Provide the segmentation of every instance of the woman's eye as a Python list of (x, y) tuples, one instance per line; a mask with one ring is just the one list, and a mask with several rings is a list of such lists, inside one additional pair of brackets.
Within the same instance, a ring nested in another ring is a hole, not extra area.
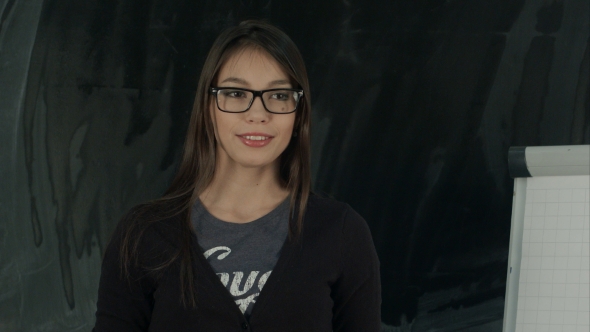
[(283, 101), (288, 100), (289, 97), (287, 93), (281, 92), (277, 92), (272, 95), (273, 100), (274, 99)]
[(231, 98), (243, 98), (245, 97), (245, 93), (243, 91), (235, 90), (226, 90), (228, 91), (223, 91), (223, 95), (226, 97)]

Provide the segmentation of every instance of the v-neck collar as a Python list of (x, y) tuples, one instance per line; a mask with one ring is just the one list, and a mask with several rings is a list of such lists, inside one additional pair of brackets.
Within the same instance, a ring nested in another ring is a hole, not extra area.
[(252, 317), (256, 317), (259, 311), (263, 311), (265, 306), (272, 300), (273, 296), (281, 296), (274, 291), (279, 287), (282, 278), (298, 246), (298, 242), (291, 239), (287, 236), (281, 248), (280, 254), (273, 270), (255, 302), (248, 320), (240, 310), (229, 290), (224, 286), (210, 264), (204, 256), (203, 251), (198, 242), (196, 235), (192, 235), (195, 246), (194, 250), (199, 263), (196, 270), (197, 275), (202, 274), (215, 288), (215, 292), (222, 296), (230, 309), (246, 321), (251, 321)]

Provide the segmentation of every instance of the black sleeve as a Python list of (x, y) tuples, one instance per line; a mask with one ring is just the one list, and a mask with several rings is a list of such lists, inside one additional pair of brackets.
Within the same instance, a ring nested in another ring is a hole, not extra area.
[(379, 262), (369, 229), (364, 219), (348, 206), (343, 223), (341, 250), (342, 254), (341, 263), (341, 275), (333, 287), (333, 298), (334, 302), (333, 315), (333, 331), (353, 331), (376, 332), (381, 330), (381, 290), (379, 266)]
[(99, 285), (95, 327), (92, 332), (100, 332), (115, 331), (119, 332), (134, 331), (148, 331), (153, 305), (153, 291), (156, 282), (134, 264), (129, 264), (129, 278), (123, 276), (120, 262), (121, 258), (119, 252), (122, 236), (129, 222), (127, 217), (119, 223), (104, 254)]

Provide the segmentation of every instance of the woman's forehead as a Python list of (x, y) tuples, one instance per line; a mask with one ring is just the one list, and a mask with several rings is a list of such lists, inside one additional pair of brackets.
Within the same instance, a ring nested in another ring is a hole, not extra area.
[(221, 66), (218, 73), (217, 78), (218, 83), (228, 80), (246, 85), (255, 83), (250, 81), (266, 81), (270, 82), (283, 81), (287, 83), (291, 81), (289, 76), (281, 64), (265, 50), (259, 47), (246, 47), (234, 51)]

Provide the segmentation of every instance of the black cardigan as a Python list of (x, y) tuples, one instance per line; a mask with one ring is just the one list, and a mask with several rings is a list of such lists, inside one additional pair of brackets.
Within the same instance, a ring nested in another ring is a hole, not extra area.
[[(98, 294), (95, 332), (112, 331), (254, 331), (379, 331), (381, 297), (379, 263), (369, 229), (363, 218), (345, 204), (311, 195), (308, 204), (301, 235), (297, 241), (286, 240), (274, 269), (255, 303), (249, 321), (243, 315), (229, 293), (202, 254), (194, 236), (195, 246), (197, 253), (195, 285), (197, 293), (197, 308), (185, 308), (181, 302), (179, 283), (179, 264), (173, 264), (157, 277), (138, 268), (131, 268), (131, 279), (121, 278), (119, 251), (120, 236), (129, 221), (124, 219), (118, 226), (104, 256)], [(145, 262), (173, 251), (178, 241), (179, 217), (160, 222), (152, 223), (143, 235), (139, 251), (139, 260)]]

